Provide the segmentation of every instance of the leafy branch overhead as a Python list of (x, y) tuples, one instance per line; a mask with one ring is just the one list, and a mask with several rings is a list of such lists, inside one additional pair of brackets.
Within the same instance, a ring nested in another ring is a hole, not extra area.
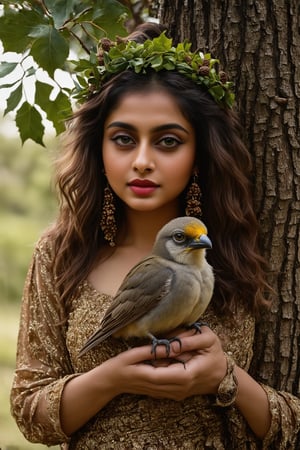
[[(2, 1), (2, 14), (0, 18), (0, 38), (5, 53), (0, 64), (0, 78), (5, 81), (1, 83), (0, 88), (8, 89), (9, 93), (5, 113), (16, 111), (16, 123), (23, 143), (29, 138), (42, 145), (44, 133), (43, 115), (52, 123), (57, 134), (61, 133), (64, 129), (64, 121), (72, 112), (71, 94), (75, 85), (72, 75), (72, 67), (71, 60), (74, 56), (89, 59), (89, 54), (96, 51), (99, 40), (104, 37), (113, 37), (117, 34), (121, 36), (126, 34), (124, 23), (131, 11), (118, 1), (114, 0), (96, 0), (92, 2), (85, 0), (38, 0), (26, 1)], [(70, 81), (67, 87), (62, 83), (57, 75), (58, 68), (71, 74)], [(29, 95), (26, 89), (26, 83), (30, 78), (34, 87), (34, 93)], [(16, 54), (13, 61), (6, 57), (8, 51)], [(9, 79), (8, 83), (4, 82)]]

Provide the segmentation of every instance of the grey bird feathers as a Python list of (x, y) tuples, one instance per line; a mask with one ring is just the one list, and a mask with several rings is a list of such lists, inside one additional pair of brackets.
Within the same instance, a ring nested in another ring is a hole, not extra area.
[(79, 354), (79, 357), (111, 336), (127, 339), (131, 337), (148, 337), (152, 339), (153, 350), (155, 353), (156, 346), (162, 344), (166, 346), (167, 355), (169, 350), (169, 342), (180, 339), (157, 339), (154, 335), (161, 335), (182, 326), (192, 326), (199, 319), (206, 309), (211, 299), (214, 286), (214, 277), (212, 268), (205, 259), (206, 250), (213, 246), (207, 235), (207, 229), (203, 222), (196, 218), (184, 216), (171, 220), (158, 232), (151, 255), (143, 259), (131, 269), (124, 279), (110, 306), (104, 316), (99, 328), (86, 342)]

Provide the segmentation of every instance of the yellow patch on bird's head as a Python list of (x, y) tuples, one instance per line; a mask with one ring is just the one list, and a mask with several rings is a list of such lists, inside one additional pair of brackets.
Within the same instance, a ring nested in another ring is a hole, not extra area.
[(202, 235), (207, 235), (207, 229), (203, 223), (201, 224), (200, 224), (197, 222), (191, 222), (184, 227), (184, 231), (186, 235), (187, 236), (193, 239), (197, 239), (198, 238)]

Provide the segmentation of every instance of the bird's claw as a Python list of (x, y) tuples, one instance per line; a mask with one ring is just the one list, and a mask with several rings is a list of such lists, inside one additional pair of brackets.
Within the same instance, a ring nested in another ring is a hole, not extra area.
[(199, 322), (195, 322), (185, 327), (188, 329), (193, 329), (195, 330), (195, 334), (197, 333), (201, 333), (201, 327), (203, 326), (207, 326), (209, 327), (208, 323), (200, 321)]
[(163, 338), (159, 339), (154, 336), (151, 336), (152, 340), (152, 346), (151, 353), (154, 354), (156, 360), (156, 350), (159, 345), (164, 345), (166, 349), (166, 354), (168, 358), (170, 353), (171, 349), (171, 345), (169, 345), (173, 342), (178, 342), (181, 350), (181, 341), (178, 337), (174, 337), (169, 339)]

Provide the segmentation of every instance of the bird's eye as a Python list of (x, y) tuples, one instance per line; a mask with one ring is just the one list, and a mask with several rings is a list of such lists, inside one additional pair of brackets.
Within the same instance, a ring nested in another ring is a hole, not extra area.
[(176, 231), (174, 232), (172, 237), (173, 237), (174, 242), (179, 243), (184, 243), (186, 239), (186, 237), (184, 233), (185, 232), (180, 231)]

